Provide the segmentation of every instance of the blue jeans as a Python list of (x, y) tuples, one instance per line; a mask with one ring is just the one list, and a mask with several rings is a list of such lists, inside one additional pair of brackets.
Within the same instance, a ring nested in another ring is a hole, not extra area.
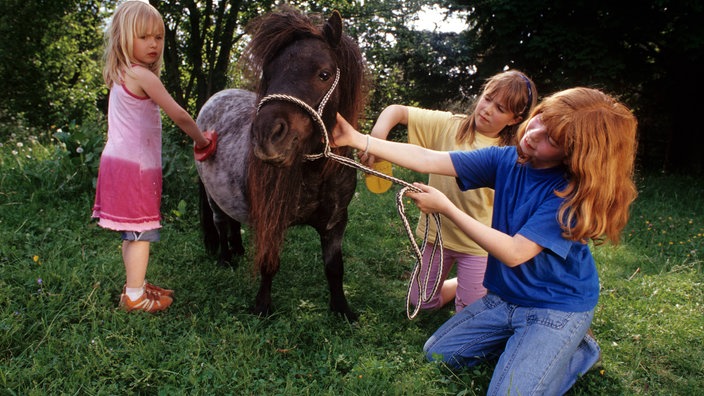
[(599, 358), (600, 350), (595, 340), (587, 335), (593, 315), (593, 310), (585, 312), (565, 312), (551, 309), (524, 307), (505, 302), (495, 294), (490, 293), (447, 320), (429, 339), (424, 347), (427, 358), (444, 362), (453, 369), (472, 366), (487, 360), (498, 359), (487, 394), (492, 395), (563, 395)]

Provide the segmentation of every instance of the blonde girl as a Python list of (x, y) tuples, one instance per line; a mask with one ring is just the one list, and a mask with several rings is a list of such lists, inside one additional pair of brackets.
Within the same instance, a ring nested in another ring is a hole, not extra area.
[[(637, 122), (630, 110), (610, 96), (598, 90), (586, 88), (573, 88), (553, 94), (536, 107), (518, 131), (518, 147), (493, 147), (472, 151), (439, 152), (411, 145), (370, 138), (368, 151), (375, 155), (416, 171), (453, 176), (462, 190), (488, 186), (496, 190), (491, 228), (463, 212), (434, 187), (416, 184), (422, 191), (408, 194), (424, 213), (442, 213), (489, 253), (485, 282), (488, 294), (452, 317), (429, 338), (424, 347), (428, 360), (441, 361), (453, 368), (469, 367), (486, 360), (497, 361), (487, 394), (493, 395), (520, 394), (562, 395), (600, 358), (600, 347), (588, 332), (599, 296), (599, 278), (588, 241), (617, 243), (628, 218), (628, 209), (637, 195), (633, 179)], [(366, 138), (338, 116), (339, 125), (335, 131), (335, 144), (361, 148), (366, 147)]]
[[(462, 115), (401, 105), (391, 105), (383, 110), (371, 131), (371, 136), (386, 140), (392, 128), (399, 124), (408, 126), (408, 142), (430, 149), (442, 151), (463, 150), (468, 151), (491, 146), (504, 146), (512, 144), (520, 122), (524, 120), (537, 102), (536, 85), (523, 73), (517, 70), (510, 70), (494, 75), (486, 81), (479, 96), (466, 115)], [(483, 282), (487, 259), (487, 252), (465, 234), (450, 221), (443, 219), (441, 230), (443, 245), (443, 256), (432, 254), (436, 233), (436, 225), (432, 221), (428, 233), (428, 241), (424, 249), (419, 277), (429, 282), (424, 286), (429, 292), (440, 275), (440, 292), (427, 301), (421, 301), (420, 309), (437, 309), (454, 299), (456, 312), (460, 312), (464, 307), (487, 294)], [(494, 192), (489, 187), (468, 191), (461, 191), (453, 177), (431, 174), (427, 183), (443, 192), (457, 206), (486, 225), (490, 225)], [(413, 281), (410, 298), (413, 303), (419, 302), (419, 292), (417, 283)], [(422, 219), (417, 223), (416, 234), (422, 238), (425, 234), (426, 222)], [(374, 155), (361, 154), (360, 160), (371, 166), (375, 160)], [(454, 264), (457, 269), (457, 278), (446, 279)], [(443, 269), (442, 274), (438, 274), (439, 267)]]
[(108, 110), (108, 138), (101, 156), (93, 214), (101, 227), (122, 232), (122, 255), (127, 279), (118, 305), (128, 311), (137, 310), (155, 312), (168, 308), (173, 300), (173, 291), (152, 285), (145, 280), (149, 257), (150, 242), (159, 241), (161, 194), (162, 190), (161, 147), (161, 108), (195, 143), (195, 155), (197, 160), (204, 160), (214, 153), (217, 138), (214, 132), (202, 133), (192, 118), (168, 93), (159, 78), (164, 45), (164, 23), (158, 11), (145, 1), (126, 1), (117, 7), (106, 34), (105, 65), (103, 75), (110, 92)]

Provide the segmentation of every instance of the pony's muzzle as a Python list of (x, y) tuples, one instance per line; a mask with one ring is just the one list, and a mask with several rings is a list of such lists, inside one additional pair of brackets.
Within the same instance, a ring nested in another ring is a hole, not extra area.
[[(292, 112), (289, 108), (291, 103), (277, 103), (265, 108), (257, 115), (253, 128), (254, 154), (261, 160), (276, 166), (291, 166), (302, 158), (301, 152), (306, 153), (307, 142), (317, 136), (318, 132), (308, 114), (295, 107)], [(282, 113), (281, 108), (288, 110)]]

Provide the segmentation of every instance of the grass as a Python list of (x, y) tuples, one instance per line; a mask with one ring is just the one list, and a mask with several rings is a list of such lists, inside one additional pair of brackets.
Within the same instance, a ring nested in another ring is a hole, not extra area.
[[(486, 365), (454, 373), (424, 360), (421, 347), (430, 334), (453, 313), (449, 309), (422, 313), (412, 322), (405, 317), (405, 294), (413, 257), (396, 209), (394, 191), (379, 196), (367, 192), (361, 178), (350, 209), (350, 220), (345, 239), (345, 289), (351, 306), (361, 315), (357, 323), (350, 323), (328, 311), (328, 296), (317, 235), (309, 228), (293, 228), (288, 234), (280, 271), (274, 281), (275, 314), (265, 319), (247, 314), (259, 284), (251, 271), (251, 247), (236, 269), (220, 269), (202, 247), (198, 225), (196, 176), (186, 146), (167, 139), (162, 242), (153, 245), (148, 277), (153, 282), (176, 290), (176, 303), (162, 315), (128, 314), (115, 309), (124, 278), (117, 234), (97, 228), (89, 219), (99, 144), (79, 137), (92, 132), (76, 127), (71, 136), (21, 131), (4, 139), (0, 152), (0, 394), (261, 394), (284, 395), (484, 395), (493, 369)], [(692, 177), (647, 175), (637, 180), (641, 191), (622, 245), (594, 248), (602, 283), (602, 293), (592, 327), (603, 349), (603, 366), (579, 380), (570, 395), (699, 394), (704, 388), (704, 295), (702, 268), (704, 225), (704, 181)], [(423, 178), (396, 168), (396, 174), (409, 181)], [(413, 224), (418, 212), (409, 202), (405, 207)]]

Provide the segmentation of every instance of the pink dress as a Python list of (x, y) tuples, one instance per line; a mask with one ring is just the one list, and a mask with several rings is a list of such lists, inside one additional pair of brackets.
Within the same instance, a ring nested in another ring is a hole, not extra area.
[(162, 192), (161, 143), (161, 117), (158, 105), (147, 97), (139, 97), (129, 92), (125, 86), (114, 84), (110, 92), (108, 114), (108, 139), (101, 156), (92, 217), (99, 219), (99, 226), (113, 230), (141, 232), (160, 228), (160, 208)]

